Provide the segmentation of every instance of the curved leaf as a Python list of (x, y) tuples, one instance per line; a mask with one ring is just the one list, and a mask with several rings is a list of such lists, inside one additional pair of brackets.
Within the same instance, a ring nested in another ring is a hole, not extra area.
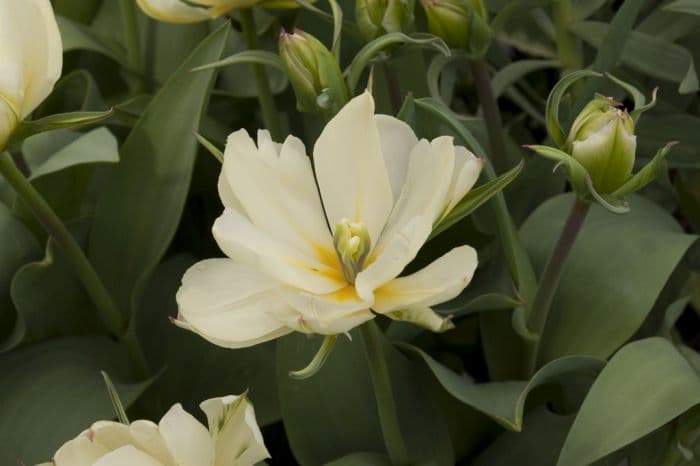
[(657, 429), (700, 402), (700, 377), (668, 341), (662, 338), (655, 337), (628, 344), (615, 354), (594, 383), (586, 397), (570, 430), (559, 457), (558, 466), (585, 466)]

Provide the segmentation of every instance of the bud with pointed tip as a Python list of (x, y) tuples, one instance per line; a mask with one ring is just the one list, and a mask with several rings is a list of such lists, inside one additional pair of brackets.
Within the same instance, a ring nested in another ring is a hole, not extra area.
[(304, 112), (336, 114), (349, 99), (349, 94), (339, 66), (333, 54), (319, 41), (315, 37), (300, 30), (296, 30), (291, 34), (282, 31), (279, 42), (280, 54), (284, 68), (297, 97), (297, 109)]
[(597, 96), (587, 104), (574, 121), (567, 139), (567, 150), (587, 171), (596, 190), (602, 194), (612, 193), (630, 178), (635, 161), (636, 141), (634, 122), (626, 110), (619, 108), (619, 104), (608, 97)]
[(483, 0), (420, 0), (426, 13), (429, 32), (443, 39), (449, 47), (459, 49), (465, 49), (475, 54), (481, 55), (487, 50), (492, 35), (488, 23), (488, 17), (486, 8)]
[(358, 28), (364, 39), (368, 42), (384, 34), (395, 32), (405, 32), (413, 26), (414, 18), (414, 0), (356, 0), (355, 16)]
[(360, 222), (352, 222), (345, 218), (336, 224), (333, 237), (334, 244), (338, 258), (340, 262), (345, 276), (349, 283), (354, 283), (356, 275), (362, 270), (365, 260), (371, 248), (371, 242), (368, 230), (364, 223)]

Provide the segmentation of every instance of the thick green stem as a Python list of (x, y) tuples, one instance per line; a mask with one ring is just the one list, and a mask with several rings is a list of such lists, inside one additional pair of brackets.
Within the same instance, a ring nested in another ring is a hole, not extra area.
[(394, 466), (409, 465), (407, 450), (402, 436), (388, 368), (385, 355), (383, 351), (378, 327), (375, 322), (370, 321), (360, 326), (360, 332), (362, 339), (373, 385), (381, 427), (387, 452)]
[(563, 229), (540, 278), (538, 287), (530, 307), (526, 323), (528, 331), (535, 337), (527, 355), (527, 373), (531, 376), (541, 364), (539, 351), (541, 339), (547, 320), (554, 296), (559, 284), (563, 267), (583, 224), (590, 207), (590, 203), (576, 199), (566, 220)]
[(581, 52), (579, 41), (574, 34), (570, 31), (569, 26), (573, 20), (571, 0), (555, 0), (552, 4), (552, 17), (555, 27), (555, 37), (559, 59), (561, 63), (563, 75), (575, 70), (581, 69), (582, 65)]
[(121, 0), (121, 13), (122, 17), (124, 38), (126, 47), (128, 65), (138, 78), (135, 82), (134, 89), (135, 92), (142, 92), (144, 85), (144, 78), (143, 74), (144, 70), (142, 58), (141, 45), (136, 13), (136, 8), (134, 0)]
[[(281, 142), (283, 137), (277, 111), (272, 93), (270, 87), (267, 73), (263, 65), (254, 64), (253, 67), (259, 103), (260, 104), (263, 121), (266, 127), (275, 141)], [(259, 48), (258, 43), (257, 31), (252, 9), (248, 8), (240, 9), (240, 21), (246, 45), (249, 50), (254, 50)]]
[(497, 173), (500, 174), (506, 171), (509, 167), (507, 152), (502, 127), (502, 121), (500, 111), (492, 89), (488, 69), (486, 63), (483, 59), (477, 59), (470, 62), (476, 89), (483, 113), (488, 135), (491, 152), (490, 157), (492, 163)]
[(0, 157), (0, 172), (30, 209), (38, 220), (61, 248), (72, 265), (82, 283), (96, 307), (104, 324), (109, 331), (116, 336), (120, 336), (124, 328), (123, 318), (116, 305), (93, 267), (74, 238), (53, 210), (42, 196), (16, 167), (8, 153), (2, 153)]

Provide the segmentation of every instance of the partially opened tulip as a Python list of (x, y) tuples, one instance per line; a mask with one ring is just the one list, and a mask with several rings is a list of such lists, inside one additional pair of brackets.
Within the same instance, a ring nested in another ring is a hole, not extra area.
[(49, 0), (0, 0), (0, 147), (4, 147), (13, 131), (50, 93), (60, 76), (62, 67), (62, 41), (52, 8)]
[(89, 466), (93, 465), (150, 466), (250, 466), (270, 456), (265, 446), (255, 419), (254, 409), (245, 396), (228, 396), (204, 401), (200, 406), (208, 418), (208, 429), (177, 404), (170, 408), (157, 425), (151, 421), (139, 420), (128, 425), (110, 421), (98, 421), (77, 437), (63, 445), (54, 456), (53, 462), (41, 466)]
[(290, 135), (282, 145), (272, 141), (267, 131), (258, 132), (257, 144), (241, 129), (228, 138), (218, 189), (225, 208), (213, 227), (213, 235), (228, 258), (203, 260), (187, 271), (177, 294), (179, 313), (176, 324), (197, 333), (217, 345), (234, 348), (254, 345), (295, 331), (329, 335), (344, 333), (374, 317), (376, 312), (392, 318), (409, 321), (437, 332), (450, 328), (451, 323), (430, 308), (455, 297), (467, 286), (477, 266), (476, 250), (466, 245), (453, 249), (423, 269), (406, 276), (398, 276), (414, 258), (431, 233), (434, 224), (467, 193), (479, 177), (482, 161), (448, 137), (419, 141), (410, 127), (394, 117), (374, 114), (374, 98), (367, 92), (351, 100), (327, 125), (314, 146), (313, 157), (316, 179), (302, 141)]

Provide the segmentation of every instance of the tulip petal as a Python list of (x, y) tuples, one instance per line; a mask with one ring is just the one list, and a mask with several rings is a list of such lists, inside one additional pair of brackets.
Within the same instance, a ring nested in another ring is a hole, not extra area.
[(432, 224), (443, 211), (446, 203), (446, 197), (450, 186), (446, 181), (452, 178), (455, 157), (452, 137), (440, 137), (430, 142), (424, 139), (416, 144), (410, 154), (410, 159), (404, 185), (382, 235), (371, 256), (377, 256), (381, 254), (389, 241), (414, 218), (419, 216), (428, 219)]
[[(163, 439), (177, 464), (185, 466), (210, 466), (214, 459), (214, 447), (212, 439), (208, 430), (191, 415), (184, 410), (179, 403), (171, 407), (159, 422), (158, 426)], [(120, 463), (123, 465), (128, 463)]]
[(156, 424), (147, 420), (138, 420), (130, 423), (129, 430), (131, 435), (136, 445), (142, 450), (164, 464), (172, 464), (174, 461), (160, 432)]
[(177, 325), (197, 333), (213, 343), (223, 347), (234, 348), (246, 347), (270, 340), (291, 332), (281, 321), (277, 314), (285, 315), (289, 312), (288, 307), (277, 295), (278, 282), (254, 270), (228, 259), (211, 259), (197, 263), (186, 272), (176, 296), (179, 310)]
[(211, 14), (207, 8), (199, 8), (190, 6), (179, 0), (137, 0), (138, 4), (147, 15), (157, 20), (172, 23), (193, 23), (208, 20)]
[[(61, 74), (62, 62), (62, 42), (50, 0), (24, 0), (20, 2), (0, 1), (0, 44), (2, 44), (2, 63), (7, 64), (16, 64), (19, 68), (23, 90), (21, 100), (15, 110), (20, 118), (24, 118), (36, 108), (48, 95)], [(5, 89), (0, 88), (0, 95), (5, 95)]]
[(394, 279), (376, 290), (373, 311), (381, 313), (388, 313), (395, 310), (412, 308), (426, 308), (453, 299), (469, 284), (477, 266), (477, 254), (474, 248), (465, 245), (453, 249), (422, 269), (410, 275)]
[(215, 461), (213, 466), (227, 466), (231, 464), (252, 465), (270, 457), (257, 423), (253, 406), (244, 395), (209, 399), (201, 403), (200, 407), (207, 416), (210, 432), (214, 439), (215, 451)]
[(291, 245), (305, 254), (320, 260), (319, 249), (332, 250), (333, 245), (315, 182), (310, 161), (300, 140), (289, 136), (283, 145), (274, 143), (267, 131), (259, 131), (257, 148), (245, 130), (239, 130), (228, 137), (222, 173), (228, 182), (232, 192), (247, 216), (253, 224), (273, 237)]
[(455, 162), (453, 174), (447, 196), (448, 203), (443, 213), (445, 215), (451, 211), (459, 202), (472, 188), (477, 181), (483, 167), (484, 161), (462, 146), (455, 146)]
[(129, 426), (118, 422), (110, 421), (97, 421), (89, 428), (89, 434), (93, 443), (100, 445), (110, 451), (114, 450), (133, 443), (133, 439), (130, 433)]
[(103, 446), (95, 443), (90, 440), (89, 430), (74, 439), (61, 446), (54, 456), (53, 464), (56, 466), (91, 466), (101, 457), (110, 451)]
[(285, 322), (287, 326), (304, 333), (312, 333), (328, 335), (333, 335), (347, 332), (358, 325), (374, 318), (373, 314), (369, 309), (369, 304), (365, 302), (358, 296), (354, 287), (349, 286), (345, 288), (329, 294), (319, 295), (291, 289), (284, 290), (282, 296), (284, 300), (298, 312), (296, 319)]
[(409, 262), (413, 260), (421, 246), (425, 243), (432, 229), (432, 219), (420, 216), (412, 219), (400, 230), (387, 239), (386, 245), (375, 260), (356, 276), (355, 287), (358, 294), (364, 301), (370, 304), (374, 302), (374, 290), (398, 276)]
[(287, 284), (315, 293), (325, 293), (332, 292), (347, 285), (334, 250), (319, 247), (317, 254), (313, 257), (280, 240), (255, 226), (249, 220), (233, 209), (225, 209), (222, 215), (214, 222), (213, 233), (218, 245), (227, 256), (261, 271)]
[[(92, 465), (95, 466), (123, 466), (127, 465), (132, 466), (167, 466), (152, 457), (146, 453), (138, 449), (131, 445), (127, 445), (111, 452), (103, 456)], [(181, 464), (189, 466), (189, 463), (179, 463)]]
[(379, 133), (374, 115), (374, 102), (370, 93), (366, 91), (346, 104), (326, 126), (317, 141), (313, 152), (317, 178), (329, 225), (333, 228), (343, 219), (365, 223), (372, 243), (376, 243), (393, 206), (392, 190), (383, 155)]
[(411, 152), (418, 142), (418, 139), (410, 126), (404, 122), (392, 116), (386, 115), (376, 115), (375, 118), (381, 144), (381, 149), (392, 189), (394, 200), (398, 199), (404, 184), (408, 167)]

